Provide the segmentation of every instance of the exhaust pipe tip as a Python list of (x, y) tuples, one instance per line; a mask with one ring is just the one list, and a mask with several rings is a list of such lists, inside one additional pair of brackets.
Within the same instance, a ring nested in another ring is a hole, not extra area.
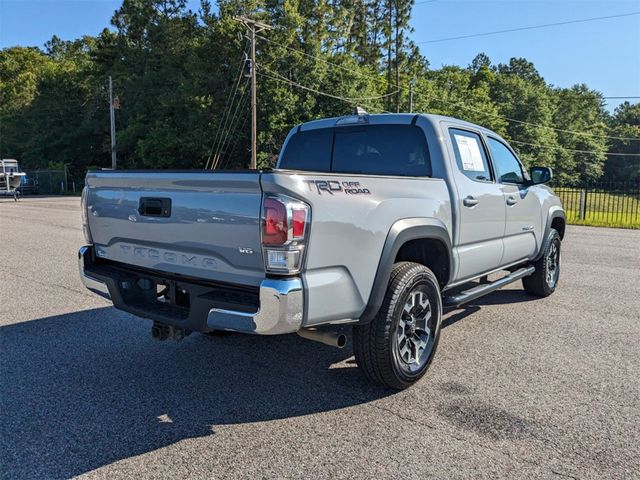
[(347, 343), (347, 337), (345, 334), (329, 331), (318, 330), (314, 328), (305, 328), (298, 331), (298, 335), (306, 339), (314, 341), (337, 348), (344, 348)]
[(163, 332), (161, 327), (154, 325), (151, 330), (151, 334), (152, 338), (159, 341), (164, 340), (163, 336), (164, 338)]

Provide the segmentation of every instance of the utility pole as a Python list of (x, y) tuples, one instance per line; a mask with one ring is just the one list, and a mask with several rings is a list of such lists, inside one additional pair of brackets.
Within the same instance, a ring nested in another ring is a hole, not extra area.
[(400, 113), (400, 94), (401, 96), (400, 88), (399, 65), (400, 40), (399, 23), (399, 15), (398, 0), (395, 0), (395, 70), (396, 92), (396, 112)]
[(251, 154), (250, 169), (257, 169), (257, 94), (256, 59), (256, 40), (255, 35), (256, 31), (255, 28), (250, 28), (251, 44), (251, 117), (252, 115), (251, 124)]
[(251, 123), (251, 154), (250, 169), (257, 169), (257, 89), (256, 66), (256, 34), (264, 30), (272, 29), (271, 26), (243, 16), (235, 16), (235, 20), (240, 22), (247, 27), (247, 36), (251, 43), (251, 112), (252, 116)]
[(112, 169), (115, 170), (117, 165), (116, 156), (116, 149), (115, 126), (115, 117), (113, 95), (112, 78), (113, 77), (109, 76), (109, 92), (110, 114), (111, 143), (111, 149)]
[(392, 0), (387, 0), (388, 26), (388, 39), (387, 62), (387, 95), (388, 93), (387, 102), (387, 110), (391, 111), (392, 97), (391, 72), (392, 66), (391, 62), (392, 54), (392, 34), (393, 30), (392, 7)]
[(416, 84), (416, 79), (415, 77), (409, 82), (410, 88), (410, 104), (409, 113), (413, 113), (413, 102), (414, 92), (414, 88)]
[(64, 188), (65, 192), (68, 192), (68, 167), (69, 163), (64, 163), (63, 168), (64, 166)]

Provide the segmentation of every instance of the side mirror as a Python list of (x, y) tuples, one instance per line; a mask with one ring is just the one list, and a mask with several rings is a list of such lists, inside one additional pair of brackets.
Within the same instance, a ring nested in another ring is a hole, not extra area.
[(544, 184), (550, 182), (553, 177), (552, 168), (535, 166), (531, 168), (531, 183), (534, 185), (540, 184)]

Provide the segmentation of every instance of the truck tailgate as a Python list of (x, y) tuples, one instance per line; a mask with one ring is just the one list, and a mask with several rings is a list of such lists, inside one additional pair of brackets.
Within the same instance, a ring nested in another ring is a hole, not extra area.
[(145, 268), (216, 281), (258, 286), (265, 275), (261, 247), (260, 221), (261, 201), (260, 172), (226, 172), (188, 171), (184, 172), (130, 171), (102, 171), (89, 173), (86, 178), (88, 221), (97, 256), (101, 258)]

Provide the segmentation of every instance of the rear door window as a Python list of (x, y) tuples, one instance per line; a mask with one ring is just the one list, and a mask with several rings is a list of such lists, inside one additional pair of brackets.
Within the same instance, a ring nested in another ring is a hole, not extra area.
[(456, 158), (456, 162), (460, 171), (469, 178), (475, 181), (491, 181), (492, 178), (488, 160), (479, 134), (465, 130), (455, 129), (450, 129), (449, 131)]
[(292, 136), (286, 146), (279, 164), (279, 168), (311, 171), (379, 175), (406, 176), (432, 176), (431, 165), (427, 143), (424, 134), (420, 128), (412, 125), (363, 125), (320, 129), (298, 132)]

